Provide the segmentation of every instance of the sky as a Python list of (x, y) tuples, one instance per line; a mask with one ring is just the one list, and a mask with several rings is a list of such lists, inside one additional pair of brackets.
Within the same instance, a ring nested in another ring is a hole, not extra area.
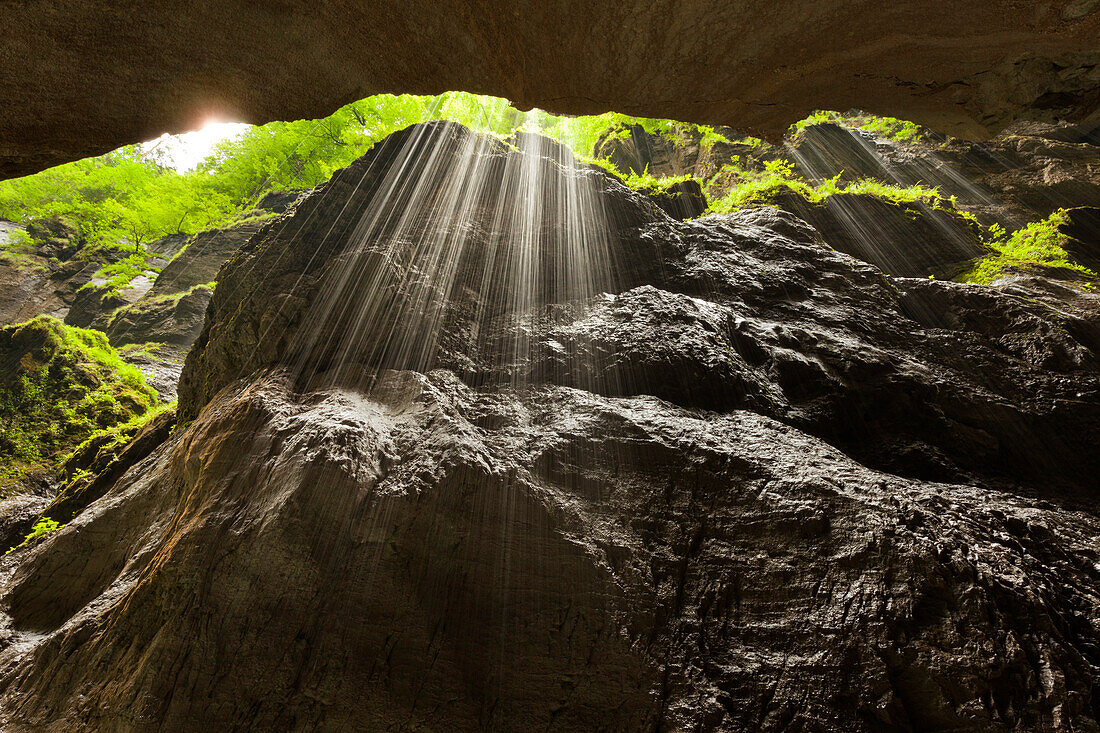
[(179, 172), (184, 172), (193, 168), (205, 157), (218, 142), (228, 138), (237, 136), (251, 126), (247, 124), (230, 122), (208, 122), (201, 129), (178, 135), (165, 134), (160, 137), (142, 144), (146, 152), (156, 149), (164, 155), (165, 161), (169, 163)]

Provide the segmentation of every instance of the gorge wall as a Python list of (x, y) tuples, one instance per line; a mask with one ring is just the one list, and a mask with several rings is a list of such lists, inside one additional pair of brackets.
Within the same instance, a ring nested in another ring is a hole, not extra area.
[(1016, 118), (1097, 120), (1100, 19), (1096, 0), (921, 0), (903, 3), (777, 0), (589, 3), (578, 0), (549, 4), (536, 0), (449, 3), (342, 0), (323, 4), (293, 0), (270, 4), (202, 0), (181, 11), (177, 3), (5, 3), (0, 66), (0, 177), (12, 177), (201, 124), (209, 116), (222, 116), (254, 122), (319, 117), (348, 102), (379, 92), (433, 93), (461, 89), (505, 97), (525, 108), (536, 106), (561, 113), (588, 114), (613, 109), (631, 114), (732, 125), (743, 131), (777, 139), (788, 126), (814, 110), (857, 108), (920, 122), (972, 140), (1000, 130)]
[(225, 264), (180, 381), (179, 425), (141, 443), (94, 500), (63, 528), (0, 561), (0, 725), (11, 730), (288, 729), (868, 731), (1100, 730), (1100, 520), (1097, 516), (1100, 424), (1100, 301), (1094, 276), (1037, 267), (984, 286), (896, 275), (836, 249), (795, 212), (753, 205), (684, 222), (551, 140), (522, 132), (503, 142), (451, 123), (428, 123), (396, 133), (256, 232)]

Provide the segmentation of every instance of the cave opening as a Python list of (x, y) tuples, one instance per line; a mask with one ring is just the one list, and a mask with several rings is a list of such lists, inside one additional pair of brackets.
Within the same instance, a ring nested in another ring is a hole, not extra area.
[[(8, 551), (0, 570), (0, 727), (7, 729), (380, 729), (973, 730), (1089, 730), (1096, 727), (1098, 476), (1100, 425), (1100, 130), (1082, 94), (1036, 92), (1045, 121), (1021, 120), (981, 142), (858, 109), (815, 112), (766, 140), (727, 126), (619, 114), (567, 116), (468, 92), (367, 96), (324, 117), (252, 126), (220, 119), (184, 137), (160, 137), (0, 182), (0, 521)], [(1076, 90), (1086, 57), (1042, 78)]]

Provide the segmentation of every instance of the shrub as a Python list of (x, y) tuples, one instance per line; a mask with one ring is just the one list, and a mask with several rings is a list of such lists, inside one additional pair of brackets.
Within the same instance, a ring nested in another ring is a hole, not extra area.
[(1009, 274), (1012, 270), (1033, 267), (1060, 268), (1091, 277), (1097, 277), (1096, 273), (1074, 261), (1064, 247), (1068, 237), (1059, 231), (1059, 227), (1067, 221), (1066, 211), (1062, 209), (1055, 212), (1048, 218), (1031, 224), (1009, 235), (998, 224), (990, 228), (990, 238), (987, 244), (993, 252), (974, 263), (973, 267), (958, 277), (958, 281), (979, 284), (990, 284), (996, 280)]

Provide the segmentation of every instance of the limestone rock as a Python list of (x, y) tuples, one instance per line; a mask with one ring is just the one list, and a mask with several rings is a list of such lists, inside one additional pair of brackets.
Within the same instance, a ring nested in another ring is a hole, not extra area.
[(397, 132), (260, 231), (226, 262), (181, 383), (180, 426), (148, 440), (122, 475), (98, 485), (103, 494), (40, 543), (0, 559), (0, 726), (6, 730), (305, 729), (836, 731), (1095, 731), (1100, 653), (1100, 486), (1100, 297), (1079, 289), (1071, 299), (1027, 279), (1003, 288), (894, 277), (826, 245), (817, 230), (791, 213), (764, 206), (680, 223), (603, 171), (575, 165), (555, 143), (528, 134), (506, 144), (448, 123)]
[(896, 3), (802, 2), (777, 8), (771, 1), (680, 3), (674, 13), (642, 0), (606, 5), (581, 0), (462, 3), (453, 6), (420, 0), (382, 6), (360, 0), (335, 0), (319, 13), (314, 2), (286, 0), (274, 5), (234, 0), (200, 3), (180, 13), (178, 4), (161, 1), (140, 6), (80, 2), (58, 6), (24, 3), (8, 6), (0, 49), (1, 141), (0, 177), (16, 176), (173, 132), (195, 129), (212, 116), (259, 122), (323, 117), (347, 102), (375, 93), (437, 93), (465, 89), (508, 98), (524, 109), (535, 107), (568, 114), (598, 114), (611, 109), (644, 116), (729, 125), (750, 134), (778, 139), (789, 126), (817, 109), (858, 108), (924, 124), (971, 139), (994, 134), (1017, 118), (1096, 120), (1099, 16), (1091, 0), (1058, 0), (1037, 5), (929, 0)]
[(197, 285), (184, 292), (143, 298), (130, 306), (115, 313), (106, 330), (111, 343), (117, 347), (129, 344), (142, 344), (150, 342), (188, 347), (198, 336), (202, 328), (203, 320), (213, 289), (205, 285)]
[(871, 195), (846, 193), (830, 195), (821, 204), (810, 202), (795, 192), (780, 194), (775, 203), (778, 207), (790, 211), (814, 226), (829, 245), (838, 250), (875, 265), (888, 274), (903, 277), (924, 277), (933, 276), (950, 279), (972, 260), (985, 254), (988, 250), (982, 244), (980, 227), (951, 210), (941, 209), (918, 202), (896, 203)]
[(260, 226), (253, 222), (200, 232), (193, 236), (182, 250), (168, 264), (163, 267), (150, 292), (151, 297), (155, 297), (185, 292), (198, 285), (204, 285), (215, 280), (220, 266), (259, 230)]

